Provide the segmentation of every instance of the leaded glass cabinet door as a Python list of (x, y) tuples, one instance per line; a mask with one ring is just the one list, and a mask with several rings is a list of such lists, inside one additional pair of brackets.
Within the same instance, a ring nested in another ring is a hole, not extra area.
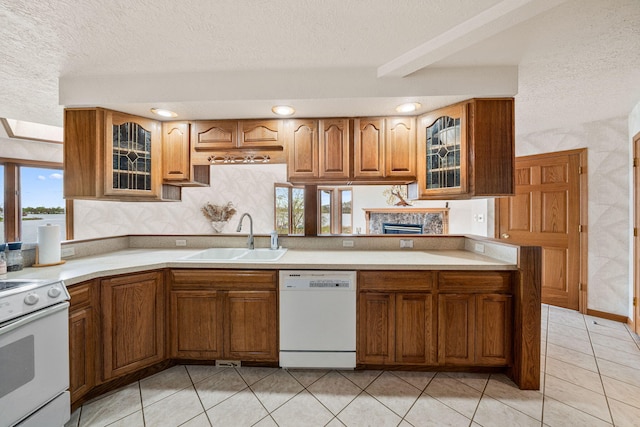
[(419, 156), (420, 167), (419, 176), (421, 196), (432, 196), (436, 197), (466, 193), (468, 188), (467, 179), (467, 145), (465, 105), (456, 105), (427, 114), (420, 119)]
[(105, 161), (108, 166), (105, 181), (105, 194), (110, 195), (145, 197), (158, 197), (161, 190), (160, 127), (159, 122), (148, 119), (112, 112), (108, 112), (106, 119), (106, 146)]

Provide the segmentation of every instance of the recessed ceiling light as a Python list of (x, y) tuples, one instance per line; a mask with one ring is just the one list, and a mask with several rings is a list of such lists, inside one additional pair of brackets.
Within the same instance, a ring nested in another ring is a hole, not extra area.
[(272, 112), (277, 115), (282, 116), (289, 116), (294, 114), (295, 113), (295, 109), (293, 107), (284, 105), (281, 105), (277, 106), (273, 106), (272, 108)]
[(400, 113), (407, 113), (415, 111), (421, 107), (420, 103), (414, 102), (416, 103), (407, 103), (399, 105), (396, 107), (396, 111)]
[(170, 118), (177, 117), (177, 113), (174, 112), (169, 110), (156, 108), (151, 108), (151, 112), (157, 115), (164, 117)]

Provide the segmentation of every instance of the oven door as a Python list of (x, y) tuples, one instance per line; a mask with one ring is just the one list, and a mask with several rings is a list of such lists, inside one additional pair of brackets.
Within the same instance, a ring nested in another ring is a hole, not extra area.
[[(0, 415), (0, 426), (12, 426), (33, 413), (57, 397), (68, 388), (69, 380), (68, 323), (68, 302), (64, 302), (4, 323), (0, 325)], [(67, 414), (70, 409), (66, 407)]]

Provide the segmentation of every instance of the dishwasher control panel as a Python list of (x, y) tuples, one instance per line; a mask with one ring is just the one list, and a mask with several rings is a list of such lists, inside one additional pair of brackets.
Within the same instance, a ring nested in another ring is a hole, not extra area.
[(332, 279), (326, 279), (324, 280), (313, 280), (309, 281), (309, 287), (314, 288), (347, 288), (351, 285), (349, 280)]
[(318, 290), (323, 289), (346, 290), (355, 291), (356, 287), (356, 271), (319, 271), (289, 270), (287, 271), (280, 271), (280, 291), (291, 290), (295, 290), (314, 289)]

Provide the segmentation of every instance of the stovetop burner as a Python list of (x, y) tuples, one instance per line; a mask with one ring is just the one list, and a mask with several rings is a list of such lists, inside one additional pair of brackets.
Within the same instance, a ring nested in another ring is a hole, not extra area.
[(23, 286), (27, 286), (37, 284), (44, 282), (43, 280), (39, 280), (33, 279), (34, 280), (22, 279), (17, 280), (0, 280), (0, 295), (4, 291), (18, 288)]

